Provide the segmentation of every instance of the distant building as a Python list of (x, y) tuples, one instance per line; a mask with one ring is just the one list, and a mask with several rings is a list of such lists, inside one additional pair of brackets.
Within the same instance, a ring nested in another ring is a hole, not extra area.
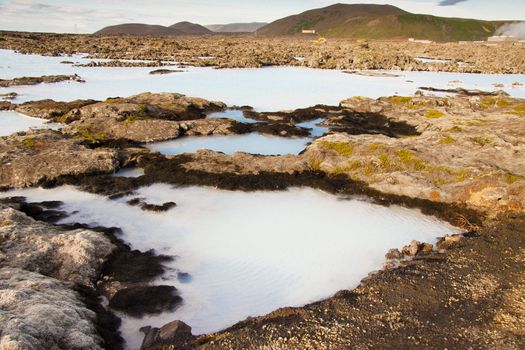
[(430, 40), (424, 40), (412, 38), (409, 38), (408, 41), (411, 42), (419, 43), (430, 44), (434, 42)]
[(316, 34), (316, 30), (314, 29), (303, 29), (302, 32), (304, 34)]
[(517, 38), (513, 36), (502, 35), (500, 36), (493, 36), (488, 38), (487, 41), (490, 42), (496, 43), (507, 42), (518, 42), (518, 38)]

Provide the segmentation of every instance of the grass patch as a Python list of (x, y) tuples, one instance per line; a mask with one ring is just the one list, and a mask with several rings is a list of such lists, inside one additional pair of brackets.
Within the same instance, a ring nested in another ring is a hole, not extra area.
[(354, 147), (352, 143), (348, 142), (335, 142), (323, 141), (322, 143), (322, 147), (327, 150), (335, 151), (338, 155), (343, 156), (347, 156), (351, 155), (354, 151)]
[(441, 118), (445, 116), (445, 113), (442, 112), (437, 110), (429, 110), (424, 114), (425, 118), (432, 119), (436, 119)]

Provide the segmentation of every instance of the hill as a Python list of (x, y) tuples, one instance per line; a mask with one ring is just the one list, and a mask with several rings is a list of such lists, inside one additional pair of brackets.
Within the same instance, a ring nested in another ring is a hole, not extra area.
[(200, 25), (188, 22), (180, 22), (168, 27), (159, 25), (152, 25), (137, 23), (122, 24), (106, 27), (93, 34), (102, 35), (126, 35), (149, 36), (158, 36), (181, 35), (201, 35), (214, 33), (212, 31)]
[(245, 32), (245, 33), (258, 31), (256, 30), (268, 24), (263, 22), (254, 22), (250, 23), (242, 23), (220, 24), (206, 25), (205, 27), (214, 32), (227, 33), (240, 33)]
[(171, 28), (182, 32), (186, 34), (193, 35), (198, 35), (209, 34), (213, 32), (209, 29), (203, 26), (189, 22), (184, 21), (186, 22), (180, 22), (170, 26), (169, 28)]
[(106, 27), (94, 33), (94, 34), (99, 35), (141, 35), (154, 36), (177, 35), (183, 35), (186, 34), (176, 29), (159, 25), (152, 25), (137, 23), (130, 23), (126, 24), (123, 24), (111, 26)]
[(261, 35), (274, 36), (300, 35), (303, 30), (315, 30), (320, 36), (362, 39), (405, 39), (410, 38), (425, 39), (443, 42), (463, 40), (483, 40), (492, 35), (503, 22), (494, 22), (469, 19), (438, 17), (430, 15), (413, 14), (391, 5), (351, 4), (337, 4), (323, 8), (310, 10), (297, 15), (289, 16), (271, 23), (259, 29), (257, 33)]

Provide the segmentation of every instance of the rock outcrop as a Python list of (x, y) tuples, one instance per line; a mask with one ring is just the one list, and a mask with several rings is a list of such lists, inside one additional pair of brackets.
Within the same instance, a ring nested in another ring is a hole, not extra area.
[(103, 235), (89, 230), (81, 229), (70, 231), (63, 231), (51, 225), (39, 222), (14, 209), (0, 206), (0, 266), (21, 269), (42, 274), (57, 279), (87, 286), (91, 286), (98, 277), (103, 261), (112, 251), (114, 247)]
[(68, 138), (59, 132), (50, 130), (39, 130), (16, 134), (0, 138), (0, 188), (6, 188), (25, 187), (39, 184), (44, 181), (52, 181), (60, 176), (102, 173), (113, 173), (118, 167), (117, 153), (111, 150), (103, 149), (92, 150), (82, 145), (82, 140)]
[(68, 284), (50, 277), (16, 268), (1, 267), (0, 272), (0, 324), (0, 349), (6, 350), (17, 349), (61, 349), (90, 350), (104, 349), (103, 339), (99, 336), (95, 326), (96, 314), (85, 306), (77, 293), (70, 289)]
[[(395, 97), (375, 99), (353, 98), (342, 102), (341, 107), (361, 113), (380, 113), (392, 120), (411, 124), (421, 135), (397, 138), (380, 135), (351, 135), (344, 133), (335, 133), (316, 140), (303, 154), (313, 168), (332, 174), (346, 174), (353, 179), (361, 181), (382, 192), (451, 203), (466, 203), (476, 209), (495, 213), (507, 210), (522, 211), (525, 207), (525, 158), (518, 155), (525, 154), (523, 120), (525, 101), (506, 97), (463, 97), (447, 98), (425, 97)], [(329, 125), (339, 122), (338, 118), (329, 118), (323, 123)]]
[(0, 349), (105, 349), (106, 343), (101, 335), (99, 314), (86, 301), (86, 297), (73, 289), (76, 285), (80, 289), (92, 290), (101, 270), (104, 262), (114, 249), (114, 245), (104, 235), (85, 229), (80, 229), (68, 231), (55, 226), (36, 221), (11, 207), (0, 205), (0, 311)]

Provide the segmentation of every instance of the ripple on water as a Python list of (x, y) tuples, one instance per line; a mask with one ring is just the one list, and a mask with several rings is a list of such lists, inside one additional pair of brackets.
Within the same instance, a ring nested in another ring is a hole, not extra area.
[[(436, 237), (456, 232), (455, 228), (417, 211), (394, 206), (386, 207), (355, 199), (345, 199), (316, 190), (305, 188), (297, 188), (281, 192), (234, 192), (202, 187), (173, 188), (167, 185), (158, 184), (139, 189), (134, 196), (144, 197), (146, 201), (160, 203), (174, 200), (178, 206), (166, 213), (149, 213), (125, 204), (130, 197), (113, 200), (82, 192), (72, 187), (63, 187), (52, 189), (30, 189), (8, 192), (1, 196), (22, 195), (32, 201), (59, 200), (64, 202), (63, 210), (73, 214), (62, 222), (78, 222), (123, 228), (123, 240), (130, 243), (134, 249), (146, 250), (153, 249), (177, 257), (169, 266), (171, 271), (156, 283), (176, 285), (184, 300), (182, 306), (174, 312), (138, 319), (123, 317), (122, 331), (131, 348), (139, 348), (142, 336), (137, 330), (144, 325), (160, 326), (175, 319), (180, 319), (192, 326), (195, 334), (218, 331), (250, 316), (263, 315), (277, 308), (287, 306), (300, 306), (332, 295), (339, 290), (353, 288), (370, 272), (381, 267), (388, 249), (401, 247), (414, 239), (434, 243)], [(179, 270), (191, 276), (190, 282), (180, 282), (178, 276)]]

